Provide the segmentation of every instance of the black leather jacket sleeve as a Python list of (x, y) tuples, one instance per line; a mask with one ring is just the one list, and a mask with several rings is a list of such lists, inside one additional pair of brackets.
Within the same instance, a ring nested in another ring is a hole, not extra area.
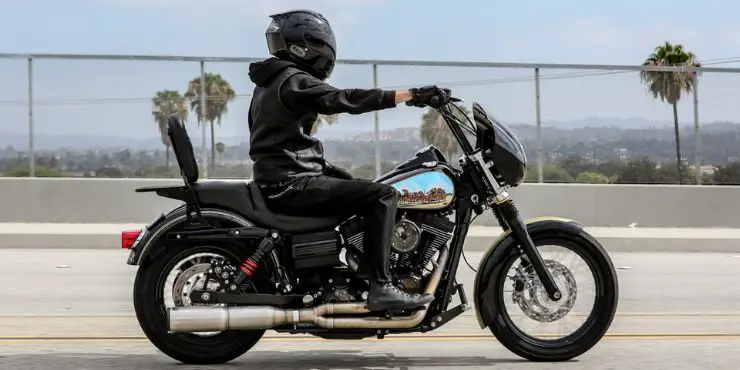
[(395, 107), (395, 91), (388, 91), (380, 89), (339, 89), (307, 74), (299, 73), (286, 80), (280, 90), (280, 98), (287, 109), (295, 113), (302, 114), (309, 112), (327, 115), (342, 113), (361, 114)]

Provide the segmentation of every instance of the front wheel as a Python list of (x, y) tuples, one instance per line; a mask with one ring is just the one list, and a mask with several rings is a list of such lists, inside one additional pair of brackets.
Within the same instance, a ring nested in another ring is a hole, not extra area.
[[(611, 325), (618, 305), (618, 284), (616, 272), (606, 251), (593, 238), (583, 233), (555, 233), (532, 234), (533, 241), (562, 293), (562, 299), (552, 302), (530, 263), (516, 252), (516, 248), (493, 269), (490, 278), (494, 288), (487, 291), (486, 302), (495, 306), (496, 317), (488, 327), (494, 335), (509, 351), (529, 360), (554, 362), (570, 360), (586, 352), (599, 342)], [(570, 267), (568, 261), (579, 260), (584, 264), (580, 267)]]

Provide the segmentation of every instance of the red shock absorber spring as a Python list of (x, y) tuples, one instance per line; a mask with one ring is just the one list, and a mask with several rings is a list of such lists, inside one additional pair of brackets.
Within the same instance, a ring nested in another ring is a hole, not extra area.
[(247, 276), (245, 277), (251, 278), (254, 274), (254, 273), (258, 268), (258, 264), (251, 259), (251, 257), (246, 259), (245, 259), (241, 265), (240, 266), (240, 270)]
[(243, 261), (241, 265), (239, 266), (240, 272), (235, 278), (235, 283), (240, 284), (247, 278), (251, 278), (259, 268), (259, 264), (266, 254), (270, 253), (274, 248), (276, 243), (280, 242), (280, 235), (275, 231), (270, 231), (266, 237), (262, 241), (253, 255)]

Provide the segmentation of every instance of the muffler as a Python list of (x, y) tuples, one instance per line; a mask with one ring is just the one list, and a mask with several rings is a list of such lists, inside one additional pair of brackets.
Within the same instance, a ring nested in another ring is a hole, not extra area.
[[(288, 324), (312, 324), (325, 329), (391, 329), (410, 328), (419, 324), (425, 317), (429, 304), (421, 307), (411, 315), (387, 318), (383, 317), (330, 317), (336, 315), (356, 315), (369, 313), (365, 302), (359, 303), (347, 303), (325, 304), (310, 308), (296, 310), (279, 308), (268, 306), (236, 307), (213, 307), (197, 306), (168, 308), (169, 332), (205, 332), (235, 330), (266, 330)], [(448, 248), (445, 244), (440, 250), (440, 253), (424, 293), (434, 294), (440, 281), (449, 252)]]

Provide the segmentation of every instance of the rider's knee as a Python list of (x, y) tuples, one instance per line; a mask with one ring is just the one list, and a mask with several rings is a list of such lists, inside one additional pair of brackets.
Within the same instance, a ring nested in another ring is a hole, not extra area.
[(377, 193), (380, 199), (386, 199), (390, 198), (393, 202), (397, 202), (401, 194), (392, 186), (385, 184), (377, 184)]

